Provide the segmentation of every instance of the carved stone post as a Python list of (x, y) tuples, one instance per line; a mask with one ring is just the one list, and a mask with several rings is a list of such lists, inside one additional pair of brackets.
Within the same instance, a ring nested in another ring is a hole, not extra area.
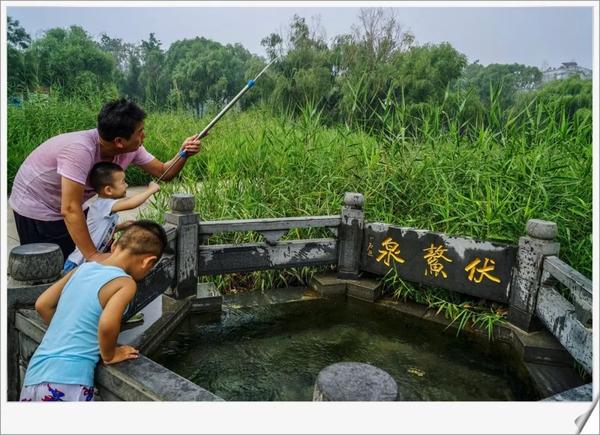
[(341, 279), (357, 279), (360, 275), (360, 258), (364, 227), (364, 214), (362, 209), (364, 204), (364, 196), (359, 193), (347, 192), (344, 197), (344, 203), (341, 214), (341, 224), (339, 230), (338, 259), (338, 270), (337, 277)]
[(508, 319), (511, 323), (525, 331), (530, 331), (534, 314), (541, 277), (544, 258), (545, 256), (558, 255), (560, 246), (555, 240), (557, 233), (557, 226), (554, 222), (532, 219), (526, 223), (526, 231), (527, 235), (520, 238), (518, 247), (516, 268), (511, 285), (511, 292)]
[(196, 293), (196, 288), (198, 280), (198, 246), (199, 242), (198, 229), (199, 214), (194, 212), (195, 204), (195, 199), (193, 195), (187, 194), (173, 194), (170, 199), (171, 212), (165, 214), (165, 219), (167, 223), (177, 226), (176, 270), (175, 272), (177, 284), (174, 291), (174, 296), (179, 299)]
[(62, 251), (58, 245), (49, 243), (36, 243), (17, 246), (10, 251), (8, 262), (7, 301), (7, 318), (8, 322), (7, 341), (7, 394), (9, 402), (18, 400), (22, 374), (25, 370), (26, 362), (21, 361), (20, 341), (15, 326), (15, 313), (18, 308), (32, 308), (40, 294), (50, 286), (52, 282), (59, 278), (64, 262)]

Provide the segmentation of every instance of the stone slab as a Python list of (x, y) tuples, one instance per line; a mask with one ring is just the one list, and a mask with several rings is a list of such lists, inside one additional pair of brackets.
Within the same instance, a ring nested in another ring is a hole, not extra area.
[(542, 400), (545, 401), (592, 401), (593, 397), (592, 395), (593, 393), (592, 383), (588, 383), (579, 387), (573, 388), (547, 398)]
[(571, 389), (583, 385), (584, 381), (580, 377), (575, 374), (574, 370), (570, 367), (548, 365), (544, 364), (528, 363), (524, 364), (542, 399), (547, 398), (554, 395)]
[(390, 296), (385, 296), (376, 303), (393, 309), (400, 312), (414, 317), (421, 318), (427, 313), (427, 308), (424, 304), (419, 304), (409, 301), (399, 301)]
[(237, 294), (229, 294), (224, 296), (224, 305), (232, 307), (258, 306), (274, 304), (287, 303), (318, 299), (321, 297), (318, 293), (305, 287), (289, 287), (289, 288), (265, 290), (261, 292), (257, 291)]
[(382, 292), (383, 286), (381, 282), (373, 279), (366, 279), (355, 280), (347, 280), (347, 296), (371, 302), (374, 302), (382, 296)]
[(333, 272), (329, 274), (317, 274), (312, 277), (309, 283), (309, 287), (323, 296), (331, 296), (346, 295), (346, 280), (339, 279)]
[(572, 366), (573, 360), (569, 353), (551, 333), (546, 330), (538, 331), (527, 333), (514, 327), (513, 331), (515, 339), (514, 342), (516, 350), (520, 353), (524, 361), (529, 362), (559, 365)]

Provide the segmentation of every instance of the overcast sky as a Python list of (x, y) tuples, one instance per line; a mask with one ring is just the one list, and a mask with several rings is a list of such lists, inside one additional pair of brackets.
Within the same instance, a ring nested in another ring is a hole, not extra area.
[[(119, 2), (107, 2), (105, 7), (21, 6), (17, 3), (7, 7), (7, 15), (17, 19), (32, 37), (40, 37), (48, 28), (80, 25), (96, 38), (103, 32), (114, 38), (120, 38), (128, 42), (138, 43), (153, 32), (166, 49), (173, 41), (200, 36), (223, 43), (240, 43), (251, 52), (264, 56), (265, 52), (260, 44), (262, 38), (273, 32), (286, 33), (294, 13), (304, 17), (309, 24), (315, 23), (315, 17), (320, 17), (320, 24), (329, 40), (337, 35), (350, 32), (352, 24), (358, 24), (358, 8), (355, 3), (330, 7), (293, 7), (282, 2), (264, 3), (248, 7), (223, 3), (218, 6), (186, 6), (150, 7), (151, 2), (140, 3), (140, 7), (116, 7)], [(397, 15), (404, 28), (413, 32), (418, 44), (449, 42), (472, 62), (476, 60), (485, 65), (492, 63), (519, 63), (538, 66), (559, 66), (561, 62), (574, 61), (588, 68), (592, 68), (593, 11), (591, 6), (573, 7), (568, 6), (514, 7), (514, 3), (507, 3), (507, 7), (407, 7), (398, 2)]]

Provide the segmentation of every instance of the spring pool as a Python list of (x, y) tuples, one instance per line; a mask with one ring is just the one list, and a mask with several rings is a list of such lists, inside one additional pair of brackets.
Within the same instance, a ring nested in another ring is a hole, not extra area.
[(384, 306), (349, 299), (345, 300), (317, 299), (270, 305), (248, 306), (224, 305), (219, 322), (207, 323), (203, 315), (189, 315), (150, 356), (155, 361), (226, 400), (233, 401), (311, 401), (315, 381), (320, 370), (332, 363), (346, 361), (369, 363), (387, 371), (396, 381), (404, 400), (417, 401), (499, 401), (538, 400), (537, 394), (514, 352), (507, 343), (468, 336), (465, 332), (456, 338), (456, 331), (421, 319), (411, 317)]

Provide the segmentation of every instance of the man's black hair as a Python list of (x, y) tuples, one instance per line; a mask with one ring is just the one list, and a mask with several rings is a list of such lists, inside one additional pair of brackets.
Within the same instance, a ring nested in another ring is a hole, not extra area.
[(97, 162), (92, 168), (88, 176), (90, 185), (98, 194), (104, 186), (111, 185), (113, 181), (113, 175), (117, 172), (123, 172), (123, 168), (119, 165), (115, 163), (111, 162)]
[(146, 114), (137, 104), (132, 101), (123, 98), (117, 100), (111, 101), (105, 104), (98, 115), (97, 124), (98, 133), (103, 140), (111, 141), (118, 137), (129, 139), (134, 132), (138, 124), (145, 119)]

